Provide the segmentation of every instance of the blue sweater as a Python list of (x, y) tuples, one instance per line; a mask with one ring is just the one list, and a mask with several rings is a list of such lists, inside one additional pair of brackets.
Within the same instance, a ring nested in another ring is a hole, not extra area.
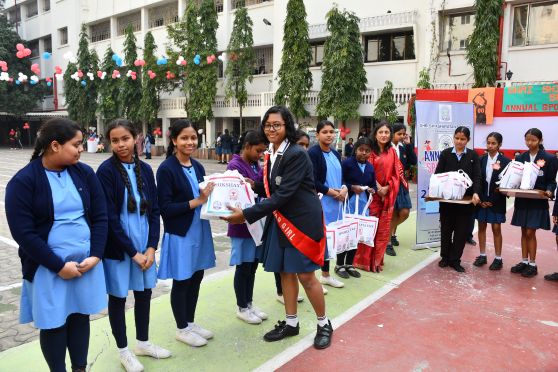
[[(191, 224), (194, 215), (195, 209), (190, 209), (189, 203), (194, 197), (191, 185), (183, 171), (182, 166), (174, 155), (164, 161), (159, 167), (157, 173), (158, 197), (160, 212), (163, 219), (164, 227), (166, 232), (174, 235), (185, 236)], [(206, 172), (201, 164), (191, 157), (191, 162), (194, 168), (198, 182), (202, 182)]]
[[(124, 200), (125, 189), (126, 187), (120, 174), (110, 158), (103, 162), (97, 170), (97, 175), (105, 192), (109, 225), (108, 234), (104, 257), (106, 258), (124, 260), (124, 252), (133, 257), (137, 252), (132, 242), (123, 229), (120, 222), (120, 216)], [(149, 247), (157, 248), (160, 235), (160, 215), (157, 198), (157, 190), (152, 169), (147, 163), (140, 161), (140, 166), (144, 197), (148, 202), (148, 208), (146, 212), (148, 217), (149, 229), (149, 234), (146, 248)]]
[[(19, 255), (21, 259), (23, 278), (32, 282), (36, 271), (40, 264), (57, 274), (63, 268), (65, 261), (51, 250), (47, 243), (49, 233), (54, 222), (54, 208), (51, 189), (41, 158), (32, 161), (18, 172), (9, 182), (6, 188), (5, 204), (8, 223), (12, 236), (19, 245)], [(91, 236), (90, 256), (102, 258), (106, 242), (108, 225), (105, 198), (100, 184), (93, 170), (88, 166), (82, 163), (78, 163), (67, 168), (69, 174), (82, 199), (85, 218), (90, 228)]]
[[(314, 179), (315, 185), (317, 192), (321, 193), (325, 195), (329, 189), (325, 184), (327, 172), (327, 165), (320, 146), (317, 144), (308, 149), (308, 154), (312, 162), (313, 168)], [(331, 148), (331, 152), (337, 157), (341, 165), (341, 157), (339, 153), (335, 150)], [(351, 186), (345, 182), (344, 178), (342, 181), (348, 188), (350, 190)]]

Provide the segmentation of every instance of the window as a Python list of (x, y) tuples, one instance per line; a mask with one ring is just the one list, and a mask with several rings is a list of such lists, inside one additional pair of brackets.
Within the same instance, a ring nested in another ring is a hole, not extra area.
[(26, 6), (26, 12), (27, 18), (30, 18), (37, 15), (38, 13), (38, 7), (37, 0), (33, 0), (35, 1), (29, 2)]
[(110, 39), (111, 35), (110, 30), (110, 20), (106, 20), (106, 21), (92, 25), (90, 27), (89, 33), (91, 42), (96, 42), (108, 39)]
[[(217, 59), (218, 67), (218, 78), (223, 78), (224, 76), (224, 64), (221, 60)], [(223, 52), (218, 52), (216, 55), (217, 57), (221, 55), (222, 55)]]
[(232, 9), (236, 9), (244, 6), (245, 7), (254, 5), (266, 2), (268, 2), (271, 0), (231, 0)]
[(60, 45), (64, 45), (68, 44), (68, 29), (69, 28), (65, 27), (58, 30)]
[(50, 0), (43, 0), (43, 6), (42, 8), (43, 12), (51, 11), (50, 10)]
[(39, 41), (38, 39), (36, 40), (28, 41), (27, 43), (27, 47), (31, 50), (31, 54), (29, 58), (34, 58), (39, 56)]
[(261, 48), (254, 48), (255, 58), (254, 75), (267, 74), (271, 74), (273, 71), (273, 47), (265, 47)]
[(162, 6), (156, 7), (149, 9), (148, 15), (149, 23), (149, 29), (159, 27), (178, 22), (178, 10), (177, 3), (171, 3)]
[(117, 35), (120, 36), (125, 35), (125, 32), (128, 25), (131, 25), (134, 33), (141, 30), (141, 12), (137, 12), (131, 14), (120, 17), (117, 20)]
[(43, 41), (43, 51), (51, 53), (52, 51), (52, 39), (50, 35), (42, 39)]
[(513, 8), (513, 19), (512, 46), (517, 46), (540, 45), (558, 43), (558, 1), (521, 5)]
[(14, 8), (9, 10), (8, 15), (9, 21), (15, 24), (21, 21), (21, 9), (18, 5)]
[(319, 66), (322, 64), (324, 55), (324, 41), (318, 43), (312, 44), (311, 45), (312, 60), (310, 66)]
[(223, 0), (215, 0), (215, 4), (216, 12), (219, 13), (223, 12)]
[(411, 31), (407, 31), (403, 32), (397, 32), (365, 36), (365, 62), (378, 62), (404, 60), (408, 60), (415, 59), (413, 32)]
[(471, 12), (472, 13), (448, 14), (443, 16), (443, 37), (441, 47), (442, 51), (451, 50), (465, 50), (469, 43), (469, 38), (474, 29), (475, 14)]

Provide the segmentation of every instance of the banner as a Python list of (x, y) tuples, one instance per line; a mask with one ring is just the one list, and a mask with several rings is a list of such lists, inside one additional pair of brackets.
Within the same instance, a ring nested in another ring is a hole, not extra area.
[(551, 83), (553, 84), (535, 85), (522, 85), (512, 86), (504, 88), (503, 104), (502, 111), (505, 112), (558, 112), (558, 83)]
[(416, 101), (416, 130), (418, 157), (417, 206), (416, 249), (435, 247), (440, 246), (439, 202), (426, 202), (424, 198), (428, 195), (428, 190), (430, 177), (435, 171), (441, 151), (449, 147), (453, 147), (453, 135), (457, 127), (464, 126), (470, 129), (472, 138), (467, 147), (472, 148), (473, 144), (473, 137), (474, 109), (473, 104), (469, 103), (426, 101)]
[(468, 102), (473, 103), (474, 107), (474, 123), (480, 125), (490, 125), (493, 123), (494, 113), (494, 108), (495, 88), (485, 87), (487, 88), (479, 88), (469, 89), (468, 98)]

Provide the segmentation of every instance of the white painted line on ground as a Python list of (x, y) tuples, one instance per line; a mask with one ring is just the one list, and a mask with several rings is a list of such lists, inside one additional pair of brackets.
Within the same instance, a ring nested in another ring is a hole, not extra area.
[(18, 248), (19, 246), (16, 241), (12, 240), (12, 239), (1, 236), (0, 237), (0, 242), (6, 243), (7, 244), (13, 247)]
[(0, 287), (0, 292), (6, 291), (9, 290), (16, 288), (18, 288), (22, 287), (23, 282), (18, 282), (20, 283), (16, 283), (9, 285)]

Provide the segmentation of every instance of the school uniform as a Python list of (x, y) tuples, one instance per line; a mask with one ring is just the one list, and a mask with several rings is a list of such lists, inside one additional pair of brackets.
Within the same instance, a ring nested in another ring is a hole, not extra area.
[[(367, 161), (363, 163), (358, 162), (355, 156), (352, 156), (343, 161), (342, 166), (343, 179), (348, 183), (352, 185), (367, 186), (377, 192), (377, 186), (374, 168), (372, 164)], [(348, 204), (349, 213), (356, 213), (361, 214), (368, 200), (370, 194), (368, 190), (359, 194), (358, 196), (349, 188), (349, 206)], [(356, 198), (359, 197), (359, 210), (355, 212)], [(367, 216), (369, 213), (369, 209), (364, 212)]]
[(492, 159), (489, 154), (485, 154), (480, 158), (482, 191), (479, 195), (482, 202), (488, 202), (492, 203), (492, 207), (488, 208), (483, 208), (477, 205), (475, 216), (480, 223), (499, 224), (506, 222), (506, 197), (497, 191), (498, 186), (496, 183), (499, 179), (500, 174), (510, 161), (505, 155), (498, 154)]
[[(514, 212), (512, 218), (511, 225), (533, 229), (541, 229), (550, 230), (549, 202), (545, 199), (529, 199), (516, 197), (514, 204)], [(537, 164), (541, 167), (540, 171), (535, 183), (534, 189), (553, 192), (556, 188), (556, 184), (557, 162), (556, 157), (540, 149), (533, 159), (528, 151), (516, 156), (516, 161), (523, 162), (533, 162)]]
[[(441, 227), (441, 257), (443, 262), (452, 265), (459, 265), (468, 234), (468, 225), (474, 211), (474, 207), (470, 204), (466, 205), (447, 203), (441, 202), (439, 206)], [(464, 196), (471, 196), (476, 192), (479, 196), (482, 190), (480, 162), (478, 154), (473, 150), (466, 148), (463, 153), (458, 156), (454, 147), (442, 150), (435, 172), (436, 174), (454, 171), (463, 170), (471, 179), (473, 183), (466, 191)]]
[[(413, 144), (398, 144), (393, 146), (396, 152), (404, 170), (408, 169), (412, 165), (417, 165), (417, 157), (415, 153)], [(400, 184), (398, 194), (395, 201), (394, 210), (407, 209), (412, 209), (412, 204), (409, 191), (403, 184)]]
[[(262, 260), (265, 271), (294, 273), (311, 272), (321, 268), (318, 264), (295, 248), (278, 226), (272, 212), (277, 210), (304, 234), (318, 243), (324, 236), (323, 216), (321, 204), (315, 189), (312, 164), (306, 151), (301, 147), (285, 140), (274, 154), (269, 157), (267, 167), (270, 197), (242, 211), (248, 223), (253, 223), (263, 217), (267, 216), (263, 240), (263, 256)], [(263, 182), (255, 182), (255, 192), (259, 195), (266, 195)], [(324, 256), (324, 251), (312, 252), (315, 257)]]

